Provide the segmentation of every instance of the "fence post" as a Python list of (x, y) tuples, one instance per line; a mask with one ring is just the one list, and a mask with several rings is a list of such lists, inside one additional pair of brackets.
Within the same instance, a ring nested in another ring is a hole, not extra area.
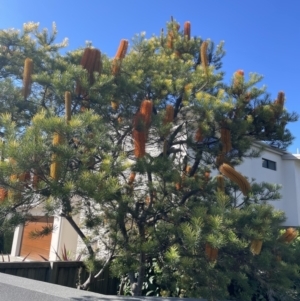
[(58, 272), (58, 262), (52, 261), (50, 263), (49, 283), (57, 284)]

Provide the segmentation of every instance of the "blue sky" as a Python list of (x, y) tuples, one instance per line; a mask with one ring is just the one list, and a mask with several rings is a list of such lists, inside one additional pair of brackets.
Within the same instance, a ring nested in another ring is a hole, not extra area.
[[(135, 33), (146, 32), (148, 36), (159, 33), (161, 28), (165, 26), (171, 15), (182, 24), (186, 21), (190, 21), (192, 25), (192, 35), (198, 35), (205, 39), (210, 38), (217, 43), (224, 39), (227, 54), (224, 59), (223, 69), (229, 79), (236, 70), (243, 69), (245, 73), (254, 72), (264, 75), (263, 82), (275, 100), (279, 90), (285, 91), (287, 100), (286, 107), (289, 111), (296, 111), (300, 116), (300, 74), (300, 0), (285, 1), (275, 0), (187, 0), (183, 1), (171, 0), (113, 0), (109, 1), (95, 0), (26, 0), (0, 0), (0, 28), (21, 28), (23, 23), (29, 21), (40, 22), (41, 28), (48, 27), (55, 21), (59, 32), (58, 39), (69, 38), (69, 49), (74, 49), (80, 46), (84, 46), (86, 40), (91, 40), (95, 46), (110, 56), (114, 55), (118, 46), (120, 39), (125, 38), (130, 39)], [(291, 124), (289, 128), (296, 138), (289, 151), (295, 153), (300, 146), (300, 122)]]

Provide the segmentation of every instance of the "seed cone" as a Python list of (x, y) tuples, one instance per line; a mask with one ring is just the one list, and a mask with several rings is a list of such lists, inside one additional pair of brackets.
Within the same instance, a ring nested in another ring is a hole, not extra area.
[(230, 130), (225, 128), (221, 128), (221, 135), (222, 151), (224, 153), (228, 153), (232, 148), (231, 139), (231, 135)]
[(66, 91), (65, 94), (65, 114), (66, 122), (68, 123), (71, 119), (71, 93), (68, 91)]
[(252, 240), (250, 247), (250, 250), (253, 255), (259, 255), (261, 251), (263, 241), (261, 240)]
[(28, 97), (31, 92), (32, 75), (33, 69), (33, 60), (29, 58), (26, 58), (24, 64), (23, 82), (23, 95), (25, 99)]
[(128, 40), (122, 39), (120, 42), (117, 52), (113, 61), (112, 68), (112, 73), (113, 75), (117, 75), (119, 74), (122, 61), (124, 58), (126, 54), (128, 47)]
[(191, 23), (188, 21), (187, 20), (184, 24), (184, 36), (187, 37), (187, 40), (190, 40), (191, 28)]
[(249, 183), (246, 178), (229, 165), (225, 163), (224, 163), (219, 167), (219, 171), (231, 180), (237, 184), (244, 195), (247, 195), (251, 189), (251, 187)]
[(218, 250), (217, 248), (213, 248), (209, 243), (206, 243), (205, 246), (205, 253), (207, 257), (209, 260), (210, 261), (216, 261), (218, 256)]

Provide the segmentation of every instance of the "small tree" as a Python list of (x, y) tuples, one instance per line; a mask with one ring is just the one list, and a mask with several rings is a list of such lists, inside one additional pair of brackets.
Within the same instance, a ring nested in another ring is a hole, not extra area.
[[(215, 299), (230, 296), (249, 301), (261, 289), (270, 297), (297, 294), (298, 287), (291, 289), (298, 267), (294, 258), (294, 249), (277, 240), (284, 216), (265, 202), (279, 197), (278, 186), (265, 183), (252, 183), (233, 169), (245, 158), (260, 155), (252, 150), (253, 142), (258, 140), (285, 150), (293, 138), (285, 127), (288, 122), (297, 120), (295, 114), (289, 114), (284, 107), (284, 92), (279, 92), (277, 100), (272, 101), (264, 88), (257, 87), (262, 77), (252, 73), (247, 80), (242, 70), (237, 71), (229, 84), (224, 83), (221, 61), (224, 54), (222, 42), (217, 46), (211, 41), (191, 36), (191, 23), (185, 22), (182, 32), (178, 23), (173, 20), (167, 26), (167, 33), (147, 39), (142, 35), (136, 36), (127, 55), (128, 40), (122, 40), (115, 57), (110, 59), (91, 46), (60, 55), (59, 50), (62, 45), (53, 44), (56, 30), (49, 36), (46, 31), (39, 32), (35, 24), (26, 24), (22, 32), (2, 31), (0, 35), (1, 56), (0, 61), (0, 103), (3, 114), (1, 120), (3, 135), (0, 181), (5, 196), (0, 208), (3, 225), (23, 223), (34, 206), (41, 206), (47, 215), (58, 214), (66, 218), (86, 244), (91, 260), (96, 256), (91, 242), (96, 237), (102, 241), (108, 253), (106, 263), (118, 276), (128, 274), (132, 295), (141, 295), (148, 264), (156, 260), (156, 275), (162, 289), (174, 295), (178, 286), (185, 295)], [(73, 216), (81, 212), (85, 214), (80, 226), (75, 223)], [(91, 280), (101, 274), (102, 270), (92, 274), (82, 288), (86, 288)], [(85, 230), (90, 230), (91, 235), (87, 236)]]

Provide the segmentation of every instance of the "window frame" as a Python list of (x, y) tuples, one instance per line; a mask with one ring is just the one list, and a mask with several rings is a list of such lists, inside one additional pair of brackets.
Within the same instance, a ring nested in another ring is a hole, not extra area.
[(277, 163), (278, 162), (274, 161), (264, 158), (262, 158), (262, 167), (265, 168), (275, 171), (277, 170)]

